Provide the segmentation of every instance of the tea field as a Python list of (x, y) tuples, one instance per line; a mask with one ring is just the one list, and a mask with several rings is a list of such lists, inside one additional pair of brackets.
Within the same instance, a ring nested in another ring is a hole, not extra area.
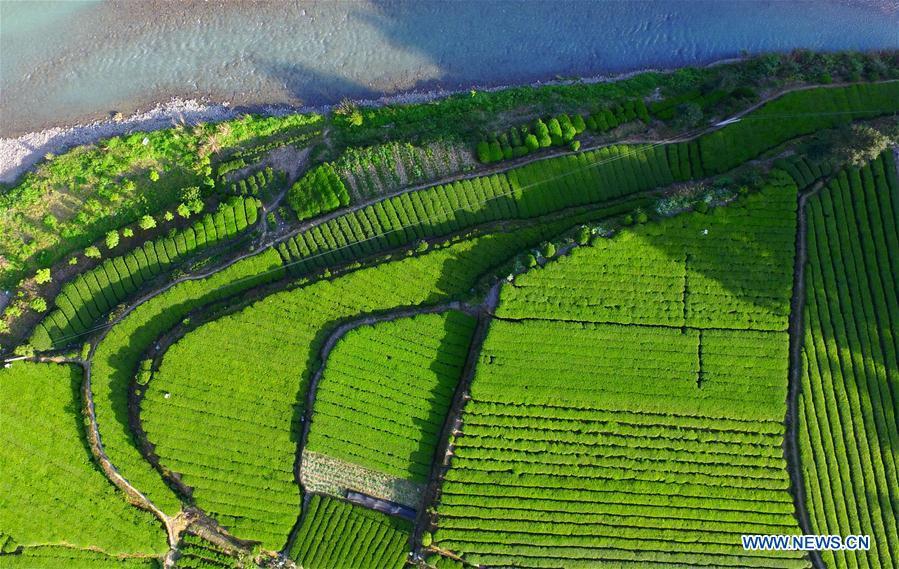
[[(431, 103), (366, 107), (345, 100), (326, 115), (257, 116), (117, 137), (46, 160), (0, 196), (0, 280), (9, 286), (0, 326), (0, 568), (395, 569), (894, 568), (899, 558), (899, 169), (899, 53), (851, 55), (808, 53), (619, 80), (464, 93)], [(870, 535), (869, 550), (806, 551), (743, 548), (743, 535)]]

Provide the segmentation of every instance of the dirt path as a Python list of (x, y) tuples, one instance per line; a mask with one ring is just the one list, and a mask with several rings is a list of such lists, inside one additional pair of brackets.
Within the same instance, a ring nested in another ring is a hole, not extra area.
[(460, 379), (457, 385), (438, 440), (439, 444), (435, 451), (428, 483), (426, 487), (411, 538), (414, 559), (421, 559), (421, 542), (423, 533), (432, 527), (432, 506), (437, 501), (441, 484), (449, 467), (453, 453), (453, 438), (461, 432), (461, 415), (465, 404), (470, 398), (469, 392), (477, 361), (492, 318), (499, 300), (499, 291), (504, 281), (500, 280), (491, 287), (476, 313), (477, 321), (468, 350)]
[[(813, 533), (807, 505), (804, 477), (801, 462), (798, 439), (799, 423), (799, 397), (801, 390), (802, 348), (804, 336), (804, 309), (806, 297), (805, 269), (808, 255), (806, 206), (808, 199), (816, 194), (824, 187), (826, 180), (821, 180), (798, 197), (796, 246), (794, 264), (793, 290), (788, 330), (789, 334), (789, 365), (786, 428), (784, 444), (786, 461), (791, 482), (794, 507), (800, 528), (803, 534), (809, 535)], [(810, 551), (809, 556), (815, 569), (825, 569), (820, 553), (816, 551)]]

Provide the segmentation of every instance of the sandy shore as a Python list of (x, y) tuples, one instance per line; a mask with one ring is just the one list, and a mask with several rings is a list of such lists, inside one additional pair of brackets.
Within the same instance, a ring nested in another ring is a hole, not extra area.
[[(216, 122), (232, 119), (248, 112), (265, 115), (280, 115), (298, 112), (328, 113), (331, 106), (312, 107), (270, 106), (246, 107), (232, 107), (228, 102), (214, 103), (190, 99), (173, 98), (169, 102), (161, 103), (146, 111), (141, 111), (120, 120), (108, 119), (66, 127), (54, 127), (13, 138), (0, 138), (0, 182), (11, 183), (30, 168), (42, 160), (48, 153), (59, 154), (77, 146), (93, 143), (101, 139), (132, 132), (157, 130), (180, 124), (195, 124), (199, 122)], [(355, 102), (363, 106), (377, 106), (428, 102), (474, 89), (489, 92), (507, 89), (517, 85), (503, 85), (483, 88), (476, 86), (463, 89), (448, 90), (415, 91)], [(673, 70), (641, 69), (625, 73), (566, 80), (537, 81), (524, 86), (564, 85), (578, 83), (594, 83), (620, 81), (645, 72), (669, 72)], [(708, 66), (737, 62), (740, 57), (712, 62)]]

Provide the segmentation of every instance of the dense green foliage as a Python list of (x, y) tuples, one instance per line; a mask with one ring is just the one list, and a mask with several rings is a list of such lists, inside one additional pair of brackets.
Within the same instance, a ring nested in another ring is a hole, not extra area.
[(408, 542), (412, 527), (407, 521), (353, 505), (338, 499), (316, 495), (312, 495), (308, 509), (304, 514), (290, 557), (305, 569), (401, 569), (405, 566), (409, 547)]
[(426, 483), (440, 433), (464, 363), (475, 322), (474, 318), (458, 311), (439, 314), (429, 314), (357, 328), (348, 332), (331, 352), (317, 390), (312, 425), (305, 450), (326, 454), (396, 477)]
[[(591, 246), (577, 249), (541, 270), (532, 271), (516, 278), (513, 286), (504, 287), (497, 315), (516, 318), (525, 316), (563, 320), (695, 327), (770, 330), (786, 330), (789, 311), (789, 292), (792, 286), (792, 264), (795, 228), (796, 187), (785, 173), (775, 171), (762, 190), (725, 207), (714, 208), (707, 214), (692, 213), (623, 231), (611, 239), (595, 239)], [(733, 266), (752, 267), (751, 271), (736, 271)]]
[(807, 502), (814, 534), (863, 534), (871, 536), (871, 550), (863, 553), (843, 552), (821, 552), (828, 567), (899, 568), (899, 479), (897, 475), (899, 439), (899, 292), (899, 183), (892, 154), (886, 154), (865, 169), (843, 171), (808, 203), (808, 262), (806, 266), (805, 329), (801, 371), (802, 387), (799, 404), (800, 447)]
[(862, 84), (830, 88), (822, 87), (788, 93), (764, 105), (738, 122), (700, 138), (700, 150), (704, 170), (710, 174), (724, 172), (790, 139), (851, 121), (858, 118), (869, 118), (899, 112), (899, 81), (876, 84)]
[[(466, 293), (481, 274), (511, 257), (518, 249), (540, 240), (539, 230), (524, 230), (515, 233), (493, 235), (469, 240), (417, 256), (354, 271), (330, 280), (320, 280), (296, 289), (272, 294), (240, 311), (200, 326), (171, 347), (149, 386), (140, 412), (143, 426), (163, 466), (181, 474), (181, 480), (192, 488), (196, 503), (240, 537), (262, 541), (268, 548), (280, 549), (295, 521), (299, 494), (292, 472), (299, 418), (303, 411), (307, 383), (328, 332), (342, 320), (403, 306), (428, 304)], [(216, 449), (206, 453), (197, 449)]]
[(190, 311), (206, 304), (241, 292), (281, 277), (284, 273), (278, 256), (272, 248), (237, 262), (210, 277), (181, 282), (140, 305), (112, 327), (98, 345), (92, 357), (92, 387), (99, 430), (107, 455), (123, 476), (166, 513), (173, 515), (180, 509), (180, 502), (151, 465), (143, 459), (128, 423), (128, 387), (138, 369), (141, 359), (158, 336), (182, 320)]
[(257, 198), (236, 198), (222, 205), (214, 214), (207, 214), (189, 227), (152, 241), (148, 241), (124, 255), (106, 260), (100, 265), (79, 275), (64, 285), (54, 301), (56, 308), (36, 327), (30, 343), (38, 350), (62, 347), (79, 340), (84, 333), (91, 331), (96, 323), (113, 308), (136, 293), (145, 283), (166, 272), (168, 268), (186, 257), (239, 234), (256, 223), (259, 204)]
[(165, 531), (152, 514), (133, 508), (116, 491), (93, 461), (80, 416), (82, 401), (80, 394), (82, 371), (76, 366), (17, 362), (7, 369), (0, 369), (0, 467), (3, 489), (0, 504), (0, 529), (26, 548), (42, 545), (63, 545), (82, 548), (97, 548), (109, 554), (140, 554), (161, 555), (167, 550)]
[(135, 222), (145, 214), (157, 212), (178, 203), (182, 187), (202, 186), (211, 173), (210, 160), (224, 149), (238, 149), (274, 141), (282, 143), (294, 133), (311, 131), (319, 127), (322, 116), (294, 114), (277, 117), (248, 116), (216, 124), (204, 124), (123, 135), (73, 149), (42, 164), (7, 191), (0, 193), (0, 283), (8, 288), (27, 272), (50, 264), (97, 240), (109, 230)]
[(88, 550), (82, 550), (60, 546), (27, 547), (20, 554), (0, 555), (0, 569), (56, 569), (60, 568), (71, 569), (162, 569), (162, 564), (159, 559), (151, 557), (118, 557), (106, 555), (100, 552)]
[(290, 188), (287, 197), (288, 203), (300, 220), (311, 218), (349, 204), (349, 193), (331, 164), (325, 164), (311, 170), (307, 173)]

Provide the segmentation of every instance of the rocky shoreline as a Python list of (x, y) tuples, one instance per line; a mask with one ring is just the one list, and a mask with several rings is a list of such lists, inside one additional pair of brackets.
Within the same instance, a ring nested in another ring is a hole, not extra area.
[[(284, 105), (233, 106), (228, 102), (213, 103), (196, 99), (173, 98), (146, 111), (139, 111), (127, 117), (105, 119), (66, 127), (58, 126), (12, 138), (0, 138), (0, 182), (13, 183), (48, 154), (59, 154), (78, 146), (97, 142), (102, 139), (132, 132), (156, 130), (182, 124), (195, 124), (201, 122), (218, 122), (233, 119), (247, 113), (275, 116), (300, 112), (328, 113), (332, 106), (300, 107)], [(620, 81), (645, 72), (671, 72), (675, 69), (654, 69), (650, 68), (612, 75), (598, 75), (586, 78), (540, 81), (524, 85), (505, 85), (481, 88), (474, 86), (463, 89), (445, 90), (413, 91), (384, 96), (377, 99), (356, 100), (357, 105), (372, 107), (394, 104), (409, 104), (429, 102), (474, 89), (479, 91), (492, 92), (519, 86), (534, 87), (580, 83), (595, 83)], [(711, 62), (708, 66), (737, 62), (742, 58), (731, 58)]]

